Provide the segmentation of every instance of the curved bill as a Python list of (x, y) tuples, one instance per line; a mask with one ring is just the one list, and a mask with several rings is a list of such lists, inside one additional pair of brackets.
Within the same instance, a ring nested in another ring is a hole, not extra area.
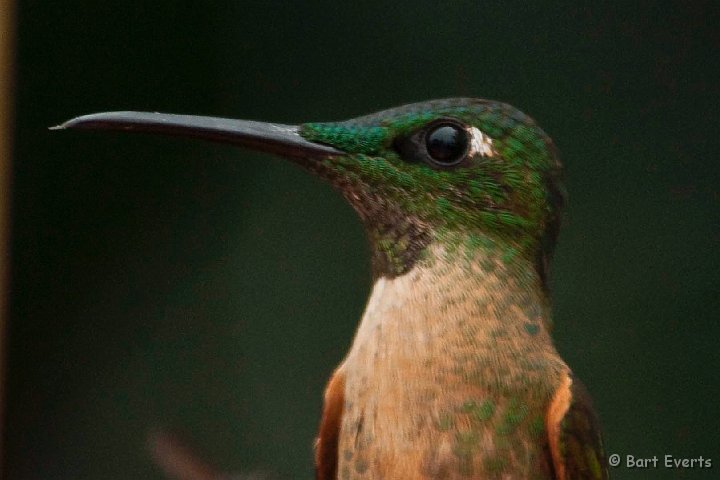
[(51, 128), (52, 130), (67, 129), (87, 129), (155, 133), (177, 136), (198, 138), (215, 142), (231, 144), (288, 157), (306, 158), (344, 155), (346, 153), (330, 146), (309, 141), (301, 137), (298, 126), (262, 122), (202, 116), (169, 114), (146, 112), (121, 111), (91, 114), (74, 118), (60, 125)]

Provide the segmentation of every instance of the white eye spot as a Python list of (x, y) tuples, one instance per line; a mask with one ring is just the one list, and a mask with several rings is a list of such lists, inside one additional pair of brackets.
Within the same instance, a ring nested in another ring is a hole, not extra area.
[(476, 127), (472, 126), (469, 131), (471, 137), (470, 156), (473, 156), (477, 154), (484, 157), (491, 157), (495, 155), (495, 152), (493, 148), (493, 139), (485, 134)]

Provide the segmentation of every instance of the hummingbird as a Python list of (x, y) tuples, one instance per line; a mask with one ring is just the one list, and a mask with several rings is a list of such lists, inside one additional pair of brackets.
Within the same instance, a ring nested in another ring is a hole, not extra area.
[(552, 316), (548, 274), (566, 196), (561, 177), (561, 164), (553, 141), (530, 117), (506, 103), (470, 98), (451, 98), (401, 106), (345, 121), (290, 125), (200, 116), (137, 112), (105, 112), (78, 117), (52, 128), (115, 130), (185, 136), (236, 145), (284, 157), (330, 183), (353, 207), (362, 222), (370, 244), (373, 281), (371, 293), (350, 350), (328, 381), (315, 449), (316, 480), (387, 479), (534, 479), (541, 480), (608, 479), (608, 474), (598, 420), (587, 391), (556, 350), (551, 336)]

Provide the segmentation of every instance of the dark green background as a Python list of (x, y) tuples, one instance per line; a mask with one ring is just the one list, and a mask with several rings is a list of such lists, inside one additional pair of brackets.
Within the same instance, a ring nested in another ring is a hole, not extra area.
[(146, 431), (159, 425), (180, 430), (211, 461), (232, 472), (265, 471), (280, 479), (311, 478), (311, 448), (325, 381), (348, 347), (370, 286), (367, 248), (356, 216), (330, 188), (291, 165), (267, 156), (188, 140), (80, 132), (50, 132), (45, 128), (75, 115), (104, 110), (131, 109), (207, 114), (283, 122), (342, 119), (409, 102), (449, 96), (474, 96), (509, 101), (535, 118), (557, 142), (565, 163), (570, 200), (554, 268), (556, 338), (560, 352), (590, 388), (602, 419), (609, 453), (712, 457), (712, 471), (614, 470), (614, 478), (716, 478), (720, 475), (719, 394), (720, 281), (719, 36), (717, 2), (638, 3), (609, 6), (524, 2), (300, 2), (20, 0), (12, 254), (13, 266), (7, 378), (6, 473), (8, 479), (161, 479), (145, 450)]

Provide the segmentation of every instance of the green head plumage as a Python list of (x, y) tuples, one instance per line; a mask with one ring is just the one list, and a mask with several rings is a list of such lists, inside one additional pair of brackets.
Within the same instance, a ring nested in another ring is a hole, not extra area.
[(399, 275), (409, 268), (426, 245), (447, 235), (458, 233), (494, 242), (515, 253), (537, 260), (541, 276), (554, 246), (564, 194), (560, 180), (561, 166), (551, 140), (528, 116), (506, 104), (476, 99), (457, 98), (413, 104), (342, 122), (302, 124), (299, 134), (310, 141), (331, 146), (347, 154), (302, 163), (338, 187), (363, 219), (374, 247), (376, 272), (385, 275)]

